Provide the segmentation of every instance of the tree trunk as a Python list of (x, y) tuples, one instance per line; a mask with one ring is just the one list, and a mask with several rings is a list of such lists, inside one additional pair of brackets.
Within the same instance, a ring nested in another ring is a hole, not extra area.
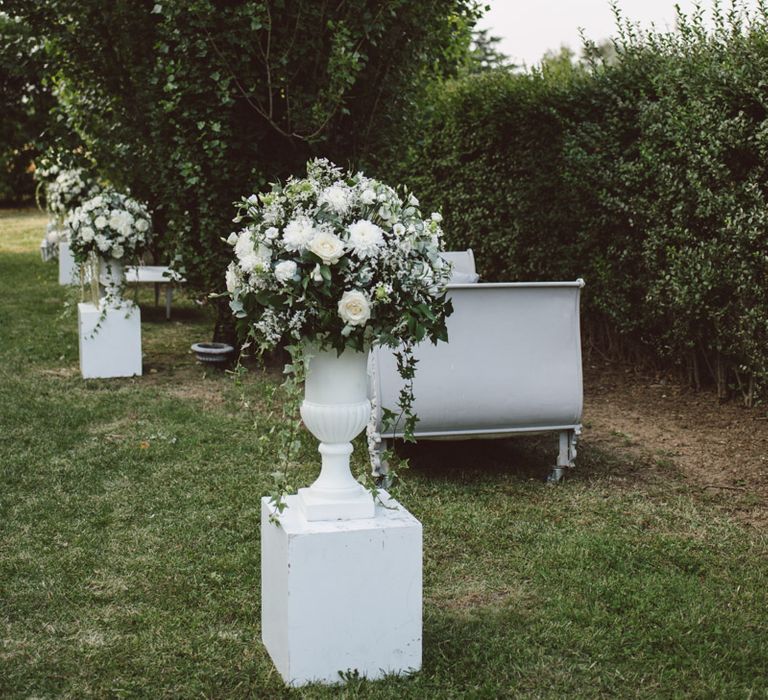
[(236, 348), (240, 347), (237, 335), (235, 320), (229, 306), (228, 299), (224, 298), (215, 300), (216, 317), (213, 336), (213, 342), (217, 342), (226, 343)]

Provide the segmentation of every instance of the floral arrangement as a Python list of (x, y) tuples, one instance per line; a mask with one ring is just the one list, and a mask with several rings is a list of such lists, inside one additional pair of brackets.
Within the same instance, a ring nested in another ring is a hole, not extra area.
[(244, 320), (250, 336), (262, 350), (307, 340), (324, 347), (363, 350), (374, 343), (395, 347), (404, 344), (408, 346), (427, 338), (435, 342), (446, 339), (445, 319), (451, 309), (444, 293), (452, 268), (439, 254), (442, 233), (439, 213), (425, 220), (420, 215), (418, 200), (410, 193), (401, 198), (394, 189), (361, 173), (346, 173), (325, 159), (308, 162), (306, 179), (290, 179), (283, 185), (275, 184), (270, 192), (242, 199), (234, 222), (245, 225), (227, 239), (235, 255), (226, 272), (226, 283), (234, 316)]
[(61, 219), (85, 201), (98, 194), (100, 187), (88, 177), (83, 169), (64, 169), (54, 165), (48, 169), (40, 172), (39, 177), (45, 184), (46, 207), (51, 214)]
[(48, 222), (45, 235), (40, 246), (42, 258), (45, 263), (58, 257), (59, 244), (62, 238), (62, 232), (56, 221), (53, 220)]
[(141, 253), (148, 243), (151, 235), (151, 218), (146, 206), (126, 195), (113, 190), (105, 190), (82, 204), (67, 217), (65, 225), (69, 233), (71, 251), (76, 262), (85, 263), (90, 253), (105, 259), (121, 259), (135, 257)]
[[(300, 381), (305, 359), (302, 349), (307, 342), (321, 349), (366, 351), (374, 343), (394, 348), (400, 376), (405, 380), (398, 399), (405, 440), (412, 440), (417, 417), (413, 412), (414, 344), (426, 339), (447, 341), (446, 318), (453, 310), (445, 292), (452, 266), (439, 255), (442, 235), (439, 213), (423, 220), (416, 197), (405, 192), (401, 197), (394, 189), (361, 173), (344, 172), (324, 158), (307, 163), (307, 177), (273, 185), (271, 192), (242, 198), (234, 221), (245, 225), (227, 238), (235, 256), (225, 273), (231, 308), (247, 338), (263, 351), (284, 345), (293, 357), (284, 386), (290, 388)], [(384, 420), (392, 423), (398, 416), (385, 410)], [(293, 436), (286, 437), (286, 463)], [(279, 493), (283, 495), (286, 485), (279, 483)]]

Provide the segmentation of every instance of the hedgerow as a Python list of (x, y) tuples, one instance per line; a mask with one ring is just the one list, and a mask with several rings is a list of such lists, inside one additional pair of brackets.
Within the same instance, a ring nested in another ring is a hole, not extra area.
[(751, 405), (768, 385), (768, 29), (765, 7), (748, 16), (737, 6), (725, 13), (715, 2), (713, 29), (707, 29), (700, 12), (691, 17), (680, 16), (676, 32), (642, 32), (620, 21), (615, 57), (564, 71), (544, 68), (522, 74), (497, 71), (443, 84), (414, 133), (413, 146), (392, 169), (423, 195), (426, 206), (442, 210), (451, 248), (473, 247), (482, 274), (488, 280), (523, 280), (584, 277), (588, 283), (584, 300), (585, 324), (592, 340), (607, 349), (686, 369), (693, 383), (715, 382), (721, 397), (736, 390)]

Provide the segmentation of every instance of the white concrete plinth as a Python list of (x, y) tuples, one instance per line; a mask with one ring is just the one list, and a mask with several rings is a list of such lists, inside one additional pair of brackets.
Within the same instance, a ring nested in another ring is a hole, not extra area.
[(63, 241), (59, 243), (58, 261), (59, 267), (59, 285), (66, 286), (78, 283), (78, 266), (71, 254), (68, 242)]
[(88, 303), (78, 303), (79, 352), (81, 373), (84, 378), (128, 377), (142, 374), (142, 363), (140, 309), (133, 303), (124, 301), (120, 307), (111, 306), (103, 307)]
[(377, 507), (374, 518), (339, 521), (307, 521), (302, 515), (295, 496), (289, 496), (278, 525), (268, 522), (273, 510), (268, 498), (262, 498), (261, 543), (262, 615), (262, 639), (277, 669), (287, 684), (297, 686), (313, 682), (331, 684), (344, 682), (338, 672), (356, 671), (362, 676), (375, 680), (389, 673), (406, 673), (418, 670), (421, 664), (422, 614), (422, 523), (382, 491), (381, 498), (390, 508)]

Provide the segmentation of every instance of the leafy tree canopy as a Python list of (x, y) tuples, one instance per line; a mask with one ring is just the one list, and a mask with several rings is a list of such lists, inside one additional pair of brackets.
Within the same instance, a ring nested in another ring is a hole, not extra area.
[(431, 78), (457, 72), (471, 39), (471, 29), (480, 12), (476, 0), (349, 0), (340, 3), (323, 0), (95, 0), (0, 0), (0, 8), (23, 21), (44, 43), (51, 65), (50, 74), (70, 127), (82, 137), (102, 173), (120, 187), (129, 187), (134, 195), (149, 202), (167, 254), (179, 255), (191, 287), (202, 292), (221, 289), (229, 251), (220, 239), (229, 233), (234, 201), (242, 194), (262, 188), (270, 181), (300, 170), (308, 156), (325, 155), (343, 165), (375, 167), (396, 141)]

